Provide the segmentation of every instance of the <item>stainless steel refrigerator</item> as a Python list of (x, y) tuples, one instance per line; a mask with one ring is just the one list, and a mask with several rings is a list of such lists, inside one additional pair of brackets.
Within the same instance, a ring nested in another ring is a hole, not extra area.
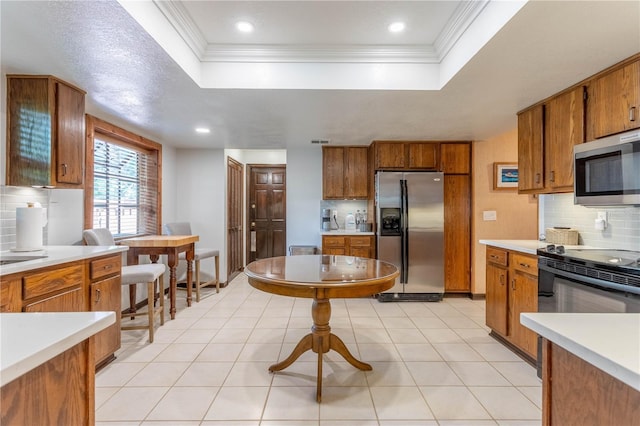
[(378, 259), (392, 263), (401, 271), (394, 287), (378, 297), (380, 301), (440, 301), (444, 293), (444, 211), (443, 194), (444, 174), (436, 172), (376, 172), (377, 249)]

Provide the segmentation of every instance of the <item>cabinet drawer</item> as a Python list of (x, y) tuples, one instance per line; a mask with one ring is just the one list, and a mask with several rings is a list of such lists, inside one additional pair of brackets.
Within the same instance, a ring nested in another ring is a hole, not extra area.
[(537, 257), (515, 253), (512, 253), (512, 265), (513, 269), (519, 271), (532, 275), (537, 276), (538, 274), (538, 264)]
[(361, 247), (369, 247), (371, 244), (371, 239), (368, 237), (351, 237), (350, 240), (350, 246), (352, 247), (356, 246)]
[(26, 276), (23, 279), (23, 299), (29, 299), (75, 286), (82, 286), (84, 282), (84, 265), (77, 265)]
[(331, 236), (327, 236), (329, 237), (324, 237), (323, 241), (323, 245), (329, 247), (341, 247), (345, 246), (345, 237)]
[(120, 272), (121, 266), (121, 256), (119, 253), (118, 255), (100, 259), (94, 260), (90, 262), (90, 279), (94, 280), (110, 275)]
[(486, 247), (486, 258), (488, 262), (495, 264), (504, 266), (508, 266), (508, 254), (506, 250), (497, 249), (492, 247)]

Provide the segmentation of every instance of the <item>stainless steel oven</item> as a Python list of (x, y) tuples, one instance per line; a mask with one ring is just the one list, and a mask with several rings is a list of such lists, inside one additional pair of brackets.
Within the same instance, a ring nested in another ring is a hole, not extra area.
[[(566, 249), (562, 246), (549, 245), (544, 249), (538, 249), (538, 274), (538, 312), (577, 313), (640, 313), (640, 252), (624, 250), (582, 249)], [(539, 337), (538, 352), (538, 375), (541, 375), (541, 346)]]

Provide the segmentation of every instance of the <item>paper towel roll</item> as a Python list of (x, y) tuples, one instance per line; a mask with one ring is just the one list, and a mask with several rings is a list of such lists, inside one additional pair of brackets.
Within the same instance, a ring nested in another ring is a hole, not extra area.
[(45, 209), (36, 207), (20, 207), (16, 209), (16, 251), (24, 251), (41, 250), (43, 247), (43, 232)]

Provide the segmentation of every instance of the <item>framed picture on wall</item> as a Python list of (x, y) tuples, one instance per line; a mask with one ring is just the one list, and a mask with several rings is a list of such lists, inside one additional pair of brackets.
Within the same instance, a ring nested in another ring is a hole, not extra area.
[(518, 185), (518, 163), (500, 163), (496, 162), (494, 165), (494, 181), (493, 190), (504, 190), (517, 189)]

